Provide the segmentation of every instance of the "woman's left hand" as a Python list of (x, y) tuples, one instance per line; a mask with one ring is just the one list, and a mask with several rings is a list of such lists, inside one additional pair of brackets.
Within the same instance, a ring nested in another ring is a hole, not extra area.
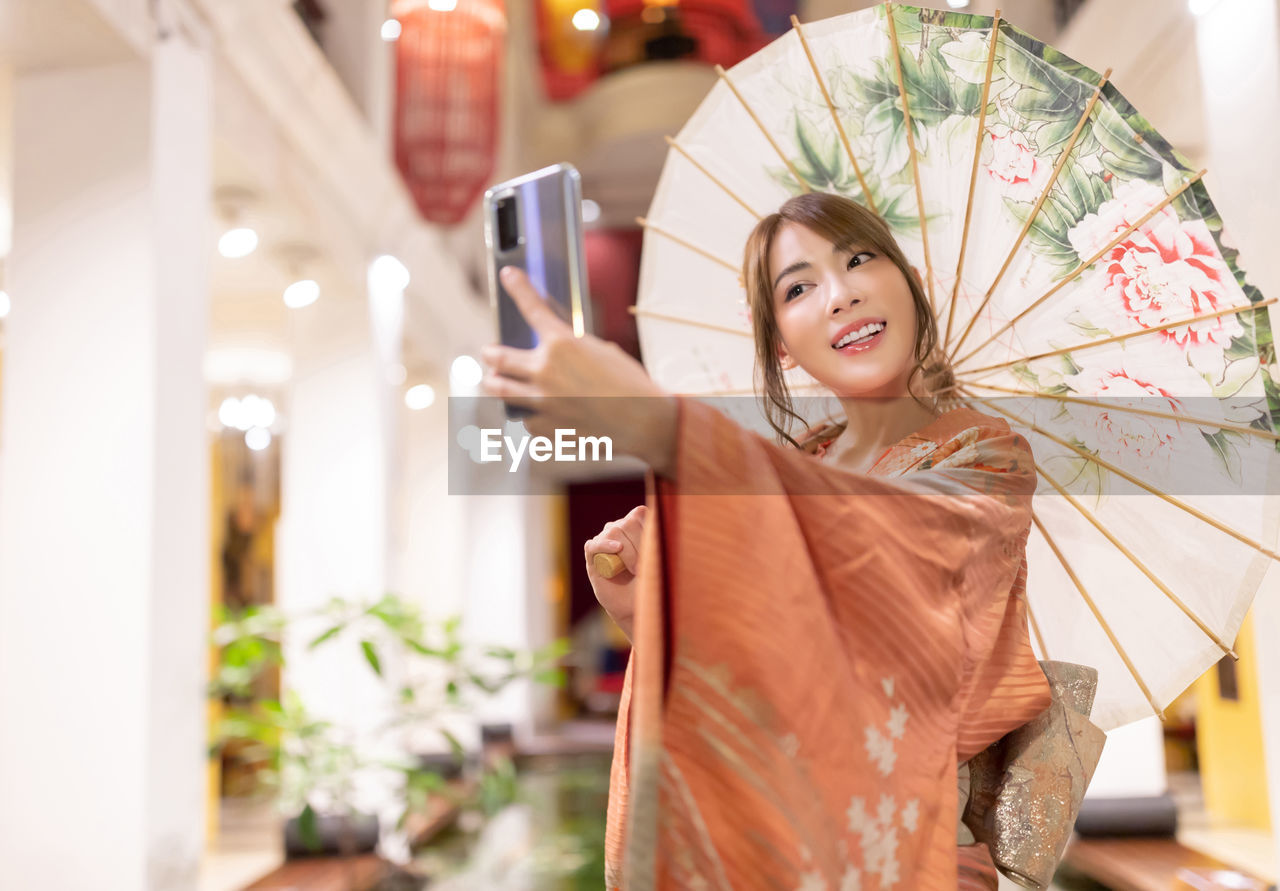
[(521, 269), (506, 266), (501, 272), (503, 285), (538, 338), (538, 346), (527, 350), (498, 345), (486, 346), (481, 357), (490, 370), (483, 382), (484, 391), (513, 405), (530, 408), (536, 413), (524, 419), (524, 425), (532, 435), (554, 436), (555, 429), (575, 429), (579, 434), (610, 437), (616, 450), (642, 459), (662, 475), (670, 476), (673, 472), (677, 410), (675, 399), (655, 385), (641, 365), (615, 344), (590, 335), (579, 338), (540, 295)]

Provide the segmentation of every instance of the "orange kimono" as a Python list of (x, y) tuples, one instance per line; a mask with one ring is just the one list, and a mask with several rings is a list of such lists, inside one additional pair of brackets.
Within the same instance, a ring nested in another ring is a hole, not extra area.
[(700, 402), (680, 400), (675, 479), (653, 482), (638, 574), (634, 646), (619, 713), (608, 810), (605, 878), (609, 889), (784, 889), (788, 891), (953, 891), (957, 886), (957, 765), (1049, 707), (1049, 688), (1029, 645), (1025, 611), (1025, 549), (1035, 477), (1028, 444), (1003, 421), (963, 407), (946, 413), (890, 449), (867, 475), (839, 470), (797, 450), (775, 446)]

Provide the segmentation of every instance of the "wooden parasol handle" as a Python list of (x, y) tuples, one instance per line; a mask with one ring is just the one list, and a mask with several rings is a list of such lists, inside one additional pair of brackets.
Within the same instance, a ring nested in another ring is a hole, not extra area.
[(605, 579), (610, 579), (622, 572), (625, 567), (621, 558), (616, 554), (598, 553), (593, 556), (593, 566), (596, 572)]

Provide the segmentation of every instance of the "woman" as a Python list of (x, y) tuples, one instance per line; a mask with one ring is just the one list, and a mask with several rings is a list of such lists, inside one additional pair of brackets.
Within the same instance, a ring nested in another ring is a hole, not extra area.
[[(956, 889), (956, 766), (1048, 707), (1049, 690), (1029, 647), (1022, 595), (1034, 473), (1028, 445), (1002, 421), (962, 407), (943, 412), (936, 391), (950, 383), (927, 299), (883, 221), (850, 200), (806, 193), (760, 222), (747, 241), (744, 276), (752, 312), (760, 380), (773, 426), (788, 447), (767, 443), (701, 403), (668, 397), (621, 351), (592, 338), (575, 339), (518, 273), (503, 280), (543, 340), (534, 351), (488, 348), (486, 392), (538, 409), (530, 432), (570, 426), (613, 437), (615, 448), (646, 460), (656, 473), (649, 503), (588, 543), (587, 552), (620, 553), (628, 572), (609, 582), (592, 574), (597, 595), (636, 643), (620, 713), (609, 809), (609, 887), (650, 888)], [(839, 398), (848, 422), (795, 440), (790, 431), (799, 418), (781, 375), (797, 364)], [(572, 396), (629, 396), (626, 402), (583, 400)]]

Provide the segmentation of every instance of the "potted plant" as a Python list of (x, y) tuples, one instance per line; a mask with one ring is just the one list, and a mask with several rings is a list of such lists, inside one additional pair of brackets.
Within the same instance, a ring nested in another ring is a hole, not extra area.
[[(459, 806), (480, 804), (486, 814), (498, 808), (511, 788), (514, 771), (508, 758), (485, 759), (472, 782), (457, 781), (467, 752), (443, 722), (448, 716), (462, 713), (480, 697), (495, 694), (519, 677), (562, 686), (563, 674), (556, 664), (569, 648), (563, 639), (530, 653), (500, 646), (472, 648), (461, 641), (459, 617), (429, 623), (415, 605), (391, 593), (371, 604), (336, 598), (317, 611), (289, 616), (274, 607), (252, 607), (237, 613), (221, 612), (212, 638), (220, 656), (208, 692), (223, 704), (223, 715), (214, 728), (211, 756), (233, 745), (241, 758), (253, 763), (262, 785), (288, 819), (285, 828), (285, 849), (290, 856), (308, 852), (353, 854), (374, 849), (381, 835), (376, 815), (361, 812), (355, 805), (355, 779), (375, 779), (399, 790), (397, 831), (436, 798)], [(285, 640), (310, 632), (307, 648), (357, 645), (365, 663), (387, 692), (389, 715), (378, 731), (390, 735), (406, 728), (432, 728), (448, 742), (454, 764), (405, 752), (395, 759), (369, 753), (353, 728), (315, 717), (296, 693), (277, 698), (261, 695), (263, 675), (285, 663)]]

